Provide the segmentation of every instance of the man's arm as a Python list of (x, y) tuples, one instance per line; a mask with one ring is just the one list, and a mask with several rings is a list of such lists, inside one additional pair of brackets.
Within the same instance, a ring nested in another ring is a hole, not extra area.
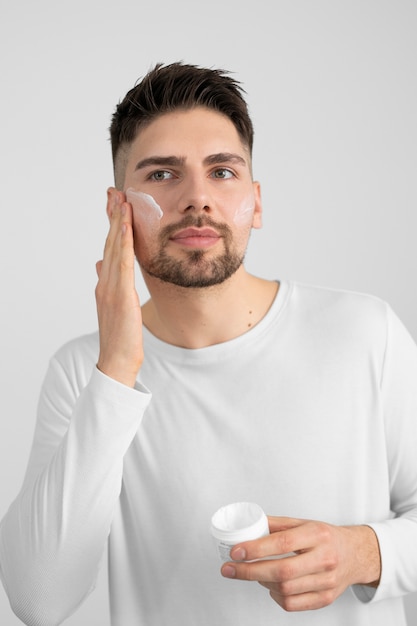
[[(112, 217), (103, 262), (99, 264), (98, 306), (99, 314), (101, 372), (95, 365), (97, 349), (91, 349), (87, 359), (84, 344), (81, 350), (77, 343), (63, 349), (51, 361), (40, 399), (37, 424), (31, 456), (22, 490), (2, 521), (0, 532), (0, 558), (2, 579), (14, 611), (25, 624), (59, 624), (73, 612), (93, 588), (120, 493), (123, 467), (123, 458), (139, 426), (143, 414), (150, 399), (150, 394), (139, 386), (132, 390), (134, 366), (125, 366), (131, 358), (138, 368), (142, 360), (140, 318), (133, 278), (134, 260), (129, 209), (121, 211), (121, 197), (116, 201), (110, 193), (108, 211)], [(116, 360), (108, 358), (111, 351)]]
[(247, 580), (257, 580), (269, 589), (273, 598), (287, 610), (300, 610), (320, 607), (330, 603), (349, 586), (353, 586), (356, 595), (363, 601), (391, 598), (417, 591), (417, 555), (413, 548), (417, 543), (417, 346), (399, 319), (387, 306), (386, 325), (386, 343), (383, 347), (384, 360), (381, 372), (378, 404), (381, 408), (380, 419), (384, 419), (387, 461), (390, 478), (390, 491), (387, 495), (393, 516), (382, 521), (366, 520), (367, 526), (333, 526), (325, 523), (284, 518), (270, 518), (271, 533), (269, 537), (236, 546), (231, 558), (245, 558), (240, 550), (244, 548), (248, 560), (295, 552), (293, 557), (253, 563), (229, 563), (222, 567), (222, 575)]

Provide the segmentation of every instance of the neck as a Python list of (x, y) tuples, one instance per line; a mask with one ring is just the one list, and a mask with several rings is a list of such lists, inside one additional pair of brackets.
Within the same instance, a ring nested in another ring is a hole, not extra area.
[(185, 288), (163, 282), (158, 279), (144, 276), (151, 298), (142, 308), (144, 326), (160, 339), (177, 346), (196, 349), (228, 341), (248, 331), (262, 319), (270, 307), (276, 295), (278, 287), (276, 282), (264, 280), (250, 275), (242, 265), (236, 273), (222, 284), (206, 288)]

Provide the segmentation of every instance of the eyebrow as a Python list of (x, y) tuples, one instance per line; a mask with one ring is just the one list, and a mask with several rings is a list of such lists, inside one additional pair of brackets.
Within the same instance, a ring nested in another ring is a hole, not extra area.
[(245, 159), (239, 155), (234, 153), (218, 153), (216, 154), (210, 155), (204, 159), (204, 164), (208, 165), (212, 165), (218, 163), (233, 163), (242, 165), (246, 165)]
[[(183, 166), (187, 158), (171, 155), (169, 156), (153, 156), (143, 159), (137, 163), (135, 169), (136, 171), (150, 166), (167, 167)], [(207, 156), (203, 162), (206, 165), (211, 165), (223, 163), (233, 163), (242, 165), (246, 165), (246, 161), (239, 154), (222, 152)]]
[(139, 161), (136, 165), (135, 170), (142, 169), (151, 166), (179, 166), (185, 164), (185, 158), (181, 157), (173, 156), (152, 156)]

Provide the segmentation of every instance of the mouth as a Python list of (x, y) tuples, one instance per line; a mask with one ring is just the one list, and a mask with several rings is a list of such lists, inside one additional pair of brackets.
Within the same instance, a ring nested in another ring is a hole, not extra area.
[(170, 238), (170, 240), (179, 245), (187, 247), (202, 248), (207, 248), (213, 246), (221, 239), (221, 235), (215, 230), (211, 228), (187, 228), (174, 233)]

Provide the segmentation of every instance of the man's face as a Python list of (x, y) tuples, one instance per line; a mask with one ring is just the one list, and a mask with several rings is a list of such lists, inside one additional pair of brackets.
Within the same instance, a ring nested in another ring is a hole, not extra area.
[(128, 153), (123, 190), (136, 192), (129, 196), (133, 209), (135, 253), (142, 270), (148, 275), (185, 287), (204, 287), (221, 283), (232, 275), (242, 263), (251, 229), (261, 227), (261, 208), (259, 184), (252, 181), (249, 150), (243, 144), (232, 122), (225, 115), (200, 107), (195, 109), (164, 114), (140, 131)]

